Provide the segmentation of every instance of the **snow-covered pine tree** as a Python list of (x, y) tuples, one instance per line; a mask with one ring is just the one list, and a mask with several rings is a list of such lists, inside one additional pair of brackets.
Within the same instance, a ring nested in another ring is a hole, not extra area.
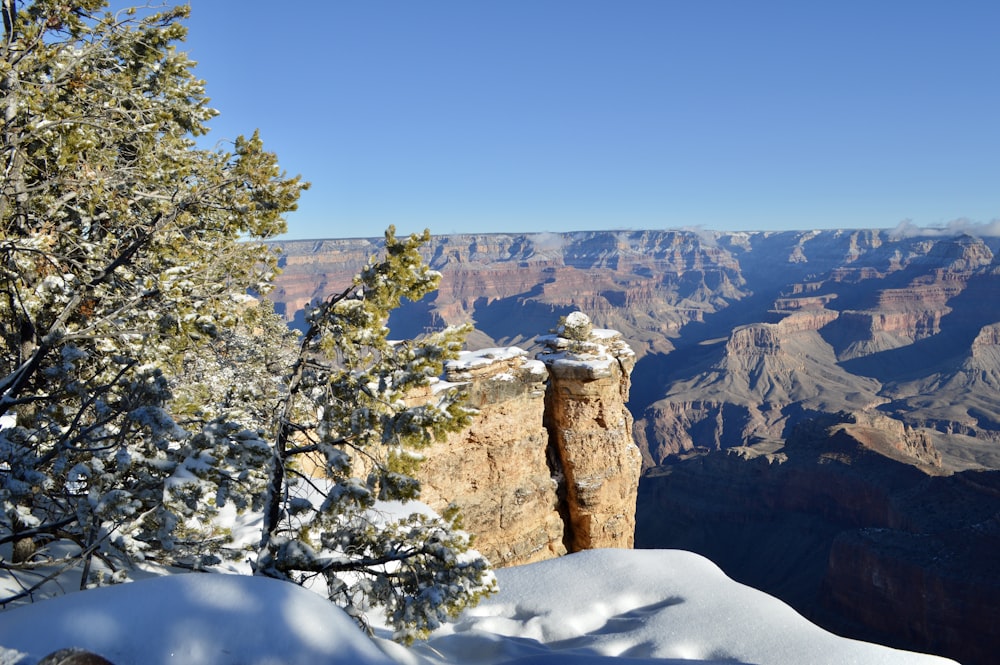
[[(428, 234), (399, 241), (389, 230), (383, 258), (374, 260), (351, 287), (316, 307), (298, 351), (272, 310), (247, 298), (247, 290), (266, 293), (277, 260), (258, 240), (281, 232), (304, 184), (283, 174), (257, 136), (237, 139), (231, 151), (200, 150), (194, 141), (214, 114), (185, 54), (176, 51), (186, 7), (154, 14), (106, 13), (104, 0), (0, 0), (5, 30), (0, 49), (0, 94), (6, 114), (0, 132), (0, 256), (0, 575), (7, 583), (0, 604), (33, 597), (50, 581), (79, 569), (81, 586), (123, 577), (137, 559), (202, 566), (209, 554), (228, 545), (225, 533), (212, 534), (211, 514), (225, 503), (265, 509), (256, 571), (299, 582), (320, 578), (331, 598), (358, 613), (382, 605), (404, 640), (421, 635), (492, 588), (486, 562), (472, 551), (453, 518), (382, 511), (375, 501), (403, 501), (417, 496), (418, 484), (409, 474), (421, 442), (461, 424), (466, 416), (456, 391), (428, 391), (444, 360), (456, 354), (462, 331), (450, 330), (413, 342), (389, 342), (384, 322), (403, 297), (414, 301), (435, 287), (439, 276), (424, 265), (417, 250)], [(296, 460), (307, 455), (320, 462), (324, 477), (313, 479)]]
[[(386, 325), (389, 314), (404, 298), (414, 302), (436, 288), (441, 275), (426, 266), (417, 249), (430, 238), (429, 233), (398, 240), (392, 227), (385, 234), (384, 258), (371, 261), (348, 288), (313, 308), (289, 385), (274, 447), (274, 460), (257, 568), (258, 573), (301, 582), (315, 580), (325, 585), (329, 597), (361, 619), (367, 607), (379, 606), (404, 642), (420, 637), (494, 589), (487, 561), (469, 549), (469, 538), (457, 529), (455, 514), (437, 516), (399, 508), (386, 512), (386, 502), (405, 502), (418, 496), (419, 482), (410, 474), (419, 457), (414, 454), (434, 437), (462, 427), (469, 419), (461, 391), (436, 387), (445, 361), (458, 356), (466, 330), (454, 327), (413, 341), (391, 342)], [(323, 469), (322, 478), (303, 474), (301, 460), (306, 456)]]
[(7, 425), (0, 432), (0, 568), (15, 590), (1, 600), (32, 597), (48, 578), (82, 570), (81, 585), (95, 583), (97, 557), (102, 573), (119, 574), (136, 558), (180, 555), (176, 527), (207, 505), (192, 488), (211, 489), (190, 479), (214, 475), (228, 489), (252, 491), (234, 467), (220, 470), (216, 463), (223, 448), (248, 464), (268, 460), (270, 449), (254, 432), (218, 423), (186, 432), (173, 417), (171, 384), (178, 385), (187, 356), (241, 321), (247, 289), (266, 290), (276, 259), (256, 241), (284, 231), (283, 213), (293, 209), (304, 183), (284, 175), (257, 136), (238, 138), (228, 151), (199, 149), (194, 142), (215, 112), (207, 106), (203, 83), (192, 75), (192, 62), (174, 47), (184, 34), (185, 7), (154, 13), (106, 13), (103, 0), (2, 2), (4, 34), (0, 47), (0, 97), (4, 114), (0, 136), (0, 414)]

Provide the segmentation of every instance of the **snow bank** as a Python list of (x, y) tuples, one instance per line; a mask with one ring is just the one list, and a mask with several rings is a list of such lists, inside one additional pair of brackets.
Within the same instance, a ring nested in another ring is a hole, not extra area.
[(331, 664), (392, 665), (390, 661), (360, 630), (344, 612), (319, 595), (292, 584), (262, 577), (216, 574), (180, 574), (65, 595), (0, 614), (0, 645), (24, 655), (0, 652), (0, 665), (27, 665), (60, 648), (81, 647), (102, 655), (117, 665), (323, 665)]
[(706, 558), (684, 551), (593, 550), (539, 563), (496, 571), (501, 592), (461, 616), (459, 621), (436, 632), (429, 641), (409, 649), (381, 638), (371, 642), (345, 614), (315, 593), (284, 582), (242, 575), (181, 574), (72, 594), (0, 613), (0, 658), (0, 665), (33, 665), (41, 657), (62, 647), (83, 647), (107, 657), (117, 665), (340, 665), (399, 665), (589, 664), (627, 665), (631, 663), (755, 663), (761, 665), (940, 665), (951, 661), (840, 638), (809, 623), (781, 601), (733, 581)]
[(945, 663), (953, 661), (841, 638), (818, 628), (779, 600), (729, 579), (714, 563), (694, 553), (670, 550), (591, 550), (544, 562), (496, 571), (501, 592), (463, 615), (460, 621), (437, 632), (427, 644), (415, 647), (428, 664), (463, 663), (487, 665), (521, 659), (518, 663), (598, 662), (603, 657), (785, 665), (856, 664), (876, 665)]

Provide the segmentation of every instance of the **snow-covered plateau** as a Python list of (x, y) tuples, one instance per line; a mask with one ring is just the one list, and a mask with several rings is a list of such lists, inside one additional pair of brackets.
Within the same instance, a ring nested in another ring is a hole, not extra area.
[(57, 597), (0, 613), (0, 665), (34, 665), (46, 654), (65, 647), (81, 647), (100, 654), (117, 665), (335, 665), (414, 665), (530, 663), (748, 663), (781, 665), (949, 663), (953, 661), (842, 638), (816, 627), (779, 600), (727, 578), (717, 566), (701, 556), (678, 550), (604, 550), (586, 551), (543, 562), (495, 571), (501, 591), (433, 634), (430, 640), (407, 648), (391, 641), (377, 628), (375, 638), (368, 638), (346, 614), (316, 593), (291, 584), (260, 577), (215, 573), (190, 573), (164, 576)]

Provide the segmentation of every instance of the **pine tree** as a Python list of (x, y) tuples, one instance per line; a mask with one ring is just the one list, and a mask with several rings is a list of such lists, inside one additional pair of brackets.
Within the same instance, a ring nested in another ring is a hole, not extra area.
[(283, 175), (257, 135), (237, 139), (231, 151), (197, 149), (195, 142), (215, 113), (207, 104), (203, 83), (191, 75), (192, 62), (174, 46), (184, 35), (185, 7), (140, 17), (132, 11), (117, 17), (103, 11), (102, 0), (17, 2), (3, 2), (5, 35), (0, 47), (0, 85), (4, 114), (0, 137), (0, 355), (0, 413), (11, 426), (0, 429), (0, 544), (16, 544), (10, 558), (0, 562), (27, 596), (64, 567), (83, 567), (82, 585), (92, 583), (90, 562), (97, 557), (111, 573), (149, 552), (173, 550), (175, 527), (194, 512), (178, 481), (204, 467), (208, 453), (171, 417), (171, 369), (191, 351), (237, 323), (236, 311), (248, 288), (266, 289), (276, 261), (254, 238), (267, 238), (286, 229), (281, 215), (293, 209), (303, 183)]
[[(486, 560), (469, 550), (469, 539), (457, 529), (455, 513), (440, 517), (419, 512), (397, 517), (386, 513), (377, 502), (405, 502), (419, 496), (419, 483), (409, 474), (419, 459), (415, 453), (434, 438), (467, 424), (470, 413), (463, 405), (463, 394), (455, 388), (435, 389), (445, 361), (457, 357), (467, 330), (451, 328), (416, 341), (391, 342), (386, 324), (390, 312), (404, 300), (416, 301), (436, 288), (441, 275), (425, 265), (417, 249), (430, 238), (428, 231), (400, 241), (391, 227), (385, 234), (384, 259), (371, 261), (350, 287), (313, 308), (288, 387), (274, 449), (274, 459), (257, 569), (262, 574), (303, 582), (318, 579), (330, 597), (360, 618), (367, 606), (380, 606), (405, 642), (423, 636), (494, 588)], [(324, 471), (320, 479), (303, 474), (300, 460), (307, 456)]]
[(460, 392), (434, 388), (443, 361), (456, 355), (463, 331), (450, 330), (415, 341), (391, 342), (384, 324), (401, 299), (416, 300), (437, 286), (438, 275), (424, 265), (417, 250), (429, 235), (399, 240), (390, 228), (384, 250), (350, 287), (311, 310), (309, 330), (298, 343), (268, 305), (246, 295), (267, 293), (278, 260), (260, 241), (281, 233), (305, 183), (284, 174), (257, 134), (236, 139), (230, 150), (205, 150), (196, 144), (214, 113), (185, 53), (177, 50), (188, 8), (109, 14), (104, 0), (0, 0), (5, 30), (0, 49), (0, 90), (5, 115), (0, 131), (0, 450), (0, 575), (13, 590), (0, 603), (33, 598), (72, 569), (83, 587), (123, 579), (138, 560), (201, 568), (240, 551), (212, 517), (227, 506), (263, 510), (265, 526), (255, 553), (257, 572), (301, 583), (321, 580), (328, 595), (360, 617), (369, 607), (382, 606), (404, 640), (421, 635), (492, 589), (488, 569), (450, 515), (441, 517), (381, 507), (418, 497), (419, 485), (410, 475), (422, 443), (465, 422)]

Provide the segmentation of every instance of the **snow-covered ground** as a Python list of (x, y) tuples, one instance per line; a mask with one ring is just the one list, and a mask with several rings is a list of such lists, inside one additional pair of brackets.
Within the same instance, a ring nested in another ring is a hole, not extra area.
[(788, 665), (817, 664), (925, 664), (953, 662), (841, 638), (815, 627), (779, 600), (732, 581), (705, 558), (684, 551), (594, 550), (540, 563), (496, 571), (501, 591), (432, 636), (430, 640), (408, 649), (380, 637), (368, 639), (345, 614), (319, 595), (291, 584), (251, 576), (195, 573), (167, 576), (62, 596), (0, 614), (0, 665), (33, 665), (44, 655), (63, 647), (83, 647), (103, 655), (117, 665), (325, 665), (329, 664), (398, 665), (575, 663), (712, 662)]

